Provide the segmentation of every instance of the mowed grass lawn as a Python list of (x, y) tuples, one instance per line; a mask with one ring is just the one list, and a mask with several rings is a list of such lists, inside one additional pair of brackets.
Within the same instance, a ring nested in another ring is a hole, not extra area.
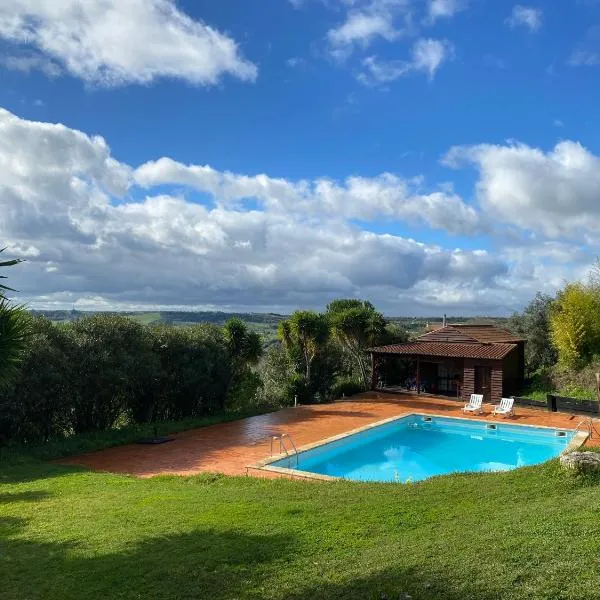
[(556, 462), (503, 474), (449, 476), (417, 484), (314, 483), (205, 475), (194, 477), (162, 477), (146, 480), (38, 463), (0, 464), (0, 595), (1, 599), (236, 599), (359, 599), (404, 598), (406, 592), (415, 599), (565, 599), (600, 598), (600, 485), (564, 475)]

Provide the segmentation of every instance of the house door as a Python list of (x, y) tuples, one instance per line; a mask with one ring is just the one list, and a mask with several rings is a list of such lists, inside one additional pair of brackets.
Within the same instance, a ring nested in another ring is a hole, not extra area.
[(491, 367), (475, 366), (475, 394), (483, 394), (483, 398), (484, 402), (491, 402)]

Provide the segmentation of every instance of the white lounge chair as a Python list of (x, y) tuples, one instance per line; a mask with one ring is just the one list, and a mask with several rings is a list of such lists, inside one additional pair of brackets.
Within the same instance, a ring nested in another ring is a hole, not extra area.
[(514, 415), (514, 398), (502, 398), (500, 404), (497, 406), (495, 406), (492, 412), (492, 415)]
[(472, 394), (469, 403), (466, 404), (463, 409), (464, 412), (469, 412), (481, 414), (483, 411), (482, 406), (483, 398), (483, 394)]

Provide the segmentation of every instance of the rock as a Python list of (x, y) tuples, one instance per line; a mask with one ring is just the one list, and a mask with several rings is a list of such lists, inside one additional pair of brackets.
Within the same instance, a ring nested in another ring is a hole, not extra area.
[(587, 451), (585, 452), (572, 452), (565, 454), (560, 457), (560, 463), (564, 468), (574, 470), (580, 472), (600, 471), (600, 453)]

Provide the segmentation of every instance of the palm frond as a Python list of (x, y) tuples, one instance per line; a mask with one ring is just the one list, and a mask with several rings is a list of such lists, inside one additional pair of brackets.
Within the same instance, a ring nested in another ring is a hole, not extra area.
[[(8, 267), (16, 265), (24, 261), (21, 259), (12, 259), (5, 261), (0, 261), (0, 267)], [(3, 292), (8, 291), (17, 291), (5, 285), (0, 284), (0, 298), (5, 297)], [(0, 254), (6, 250), (6, 247), (0, 249)], [(7, 277), (3, 275), (0, 275), (0, 279), (6, 279)]]
[(8, 383), (16, 373), (23, 354), (27, 346), (27, 341), (31, 331), (30, 326), (30, 319), (27, 312), (23, 307), (10, 305), (6, 299), (0, 297), (0, 387)]

